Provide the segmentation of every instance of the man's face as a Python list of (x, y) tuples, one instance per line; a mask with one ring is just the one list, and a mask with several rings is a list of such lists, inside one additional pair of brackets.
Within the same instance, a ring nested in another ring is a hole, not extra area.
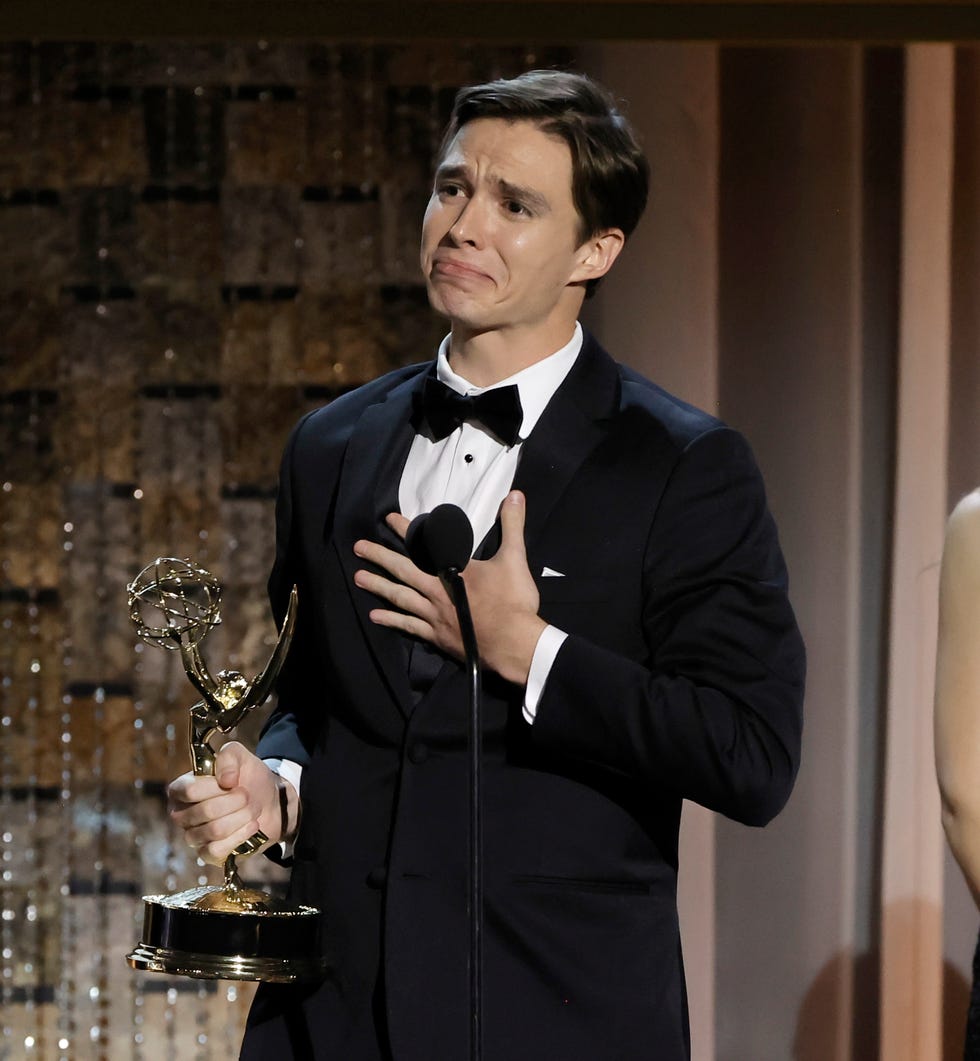
[(449, 146), (437, 170), (422, 229), (421, 264), (433, 308), (454, 323), (454, 334), (473, 335), (492, 330), (507, 330), (561, 345), (567, 341), (582, 298), (582, 288), (568, 285), (590, 277), (581, 264), (588, 255), (588, 243), (580, 244), (580, 219), (571, 197), (572, 165), (570, 151), (564, 141), (542, 132), (533, 122), (485, 118), (465, 124)]

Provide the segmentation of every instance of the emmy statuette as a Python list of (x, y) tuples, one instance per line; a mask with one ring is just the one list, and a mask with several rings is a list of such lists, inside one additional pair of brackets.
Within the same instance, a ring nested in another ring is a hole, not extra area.
[[(173, 894), (145, 896), (142, 940), (126, 960), (135, 969), (213, 979), (285, 982), (319, 978), (326, 969), (319, 950), (320, 912), (312, 907), (294, 905), (242, 884), (235, 859), (255, 853), (269, 839), (260, 831), (245, 841), (225, 860), (223, 885), (196, 888)], [(233, 730), (250, 710), (265, 701), (286, 657), (295, 623), (297, 598), (295, 586), (272, 657), (260, 674), (248, 682), (240, 672), (223, 670), (211, 676), (199, 647), (208, 631), (220, 623), (220, 585), (209, 572), (187, 560), (161, 558), (146, 566), (128, 587), (130, 614), (139, 637), (146, 643), (180, 653), (185, 672), (202, 699), (189, 708), (189, 742), (194, 774), (213, 777), (215, 764), (211, 738)]]

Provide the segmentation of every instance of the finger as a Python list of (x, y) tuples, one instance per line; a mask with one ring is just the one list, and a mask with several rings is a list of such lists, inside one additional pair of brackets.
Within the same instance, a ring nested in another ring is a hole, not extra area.
[(525, 557), (526, 553), (525, 549), (524, 532), (526, 509), (526, 500), (524, 495), (521, 491), (513, 490), (505, 498), (500, 508), (501, 530), (501, 550), (521, 558)]
[(186, 798), (185, 794), (188, 788), (193, 784), (196, 779), (195, 775), (191, 772), (186, 772), (167, 784), (165, 790), (168, 802), (184, 801)]
[(250, 821), (255, 822), (256, 814), (249, 805), (243, 794), (196, 804), (172, 816), (173, 820), (180, 824), (184, 835), (191, 847), (199, 847), (212, 840), (224, 840), (245, 827)]
[(189, 772), (174, 780), (167, 788), (168, 800), (168, 805), (175, 807), (179, 805), (184, 806), (212, 798), (219, 795), (224, 791), (213, 776), (207, 775), (199, 776)]
[[(258, 831), (258, 824), (253, 817), (246, 815), (243, 822), (237, 815), (234, 822), (238, 827), (220, 836), (209, 836), (205, 827), (192, 838), (192, 831), (185, 834), (189, 844), (203, 861), (218, 865), (222, 863), (232, 851)], [(231, 826), (230, 820), (227, 825)]]
[(436, 580), (420, 571), (407, 556), (374, 542), (359, 539), (354, 546), (355, 555), (376, 565), (400, 581), (420, 589)]
[(404, 541), (410, 522), (405, 516), (399, 513), (393, 512), (386, 517), (386, 523)]
[(181, 828), (187, 830), (219, 820), (231, 814), (237, 813), (248, 807), (249, 801), (245, 789), (237, 789), (232, 792), (208, 799), (202, 802), (178, 803), (171, 809), (170, 816), (172, 821)]
[(431, 610), (431, 603), (428, 597), (411, 587), (399, 582), (394, 582), (381, 576), (365, 570), (358, 570), (354, 576), (355, 585), (369, 592), (405, 612), (425, 617)]
[(393, 629), (430, 642), (435, 640), (435, 633), (431, 624), (423, 619), (413, 615), (381, 609), (375, 609), (369, 612), (369, 617), (373, 623)]
[(225, 790), (230, 790), (239, 784), (242, 769), (245, 764), (250, 753), (237, 740), (227, 743), (220, 748), (215, 757), (215, 775), (221, 788)]

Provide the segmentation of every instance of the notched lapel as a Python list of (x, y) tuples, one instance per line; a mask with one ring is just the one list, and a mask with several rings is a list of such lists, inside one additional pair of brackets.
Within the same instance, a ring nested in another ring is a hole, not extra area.
[(369, 613), (378, 600), (354, 585), (353, 575), (364, 564), (353, 554), (353, 543), (360, 539), (374, 540), (396, 550), (404, 547), (383, 518), (398, 507), (398, 484), (414, 436), (410, 421), (413, 393), (423, 378), (421, 374), (396, 388), (383, 400), (365, 411), (354, 429), (344, 458), (331, 537), (344, 573), (348, 591), (366, 640), (400, 710), (407, 715), (411, 709), (411, 696), (402, 637), (394, 631), (371, 622)]

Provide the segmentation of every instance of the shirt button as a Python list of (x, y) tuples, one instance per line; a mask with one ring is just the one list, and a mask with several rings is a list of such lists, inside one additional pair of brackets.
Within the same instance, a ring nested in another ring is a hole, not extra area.
[(408, 753), (408, 757), (413, 764), (419, 765), (423, 763), (427, 760), (429, 753), (428, 747), (423, 742), (415, 742), (410, 747)]
[(387, 875), (387, 868), (384, 866), (379, 866), (374, 868), (367, 874), (366, 881), (369, 887), (379, 889), (383, 887), (386, 881)]

